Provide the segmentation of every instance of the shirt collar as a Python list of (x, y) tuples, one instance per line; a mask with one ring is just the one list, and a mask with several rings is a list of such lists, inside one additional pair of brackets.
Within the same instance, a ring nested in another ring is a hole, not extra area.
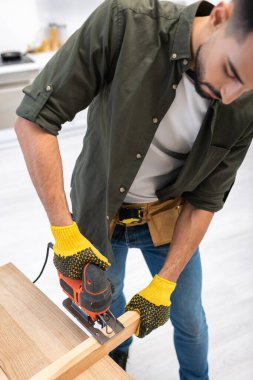
[(170, 56), (170, 59), (174, 61), (186, 58), (187, 59), (191, 59), (191, 37), (192, 25), (193, 21), (196, 16), (208, 16), (213, 8), (215, 6), (207, 1), (199, 1), (186, 7), (184, 7), (179, 17), (179, 20), (177, 26)]

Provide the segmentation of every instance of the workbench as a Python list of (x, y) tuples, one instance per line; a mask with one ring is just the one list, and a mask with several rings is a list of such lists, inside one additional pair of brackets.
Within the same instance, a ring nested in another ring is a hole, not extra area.
[(102, 346), (92, 337), (88, 337), (82, 329), (78, 326), (11, 263), (0, 267), (0, 380), (24, 380), (31, 379), (35, 380), (72, 379), (102, 380), (130, 379), (129, 375), (118, 366), (107, 354), (122, 341), (133, 334), (137, 327), (139, 319), (138, 313), (134, 312), (125, 313), (120, 320), (126, 326), (122, 334), (117, 334)]

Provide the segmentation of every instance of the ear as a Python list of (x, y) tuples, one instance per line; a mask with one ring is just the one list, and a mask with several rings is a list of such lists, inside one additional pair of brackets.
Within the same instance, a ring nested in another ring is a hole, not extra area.
[(217, 5), (215, 6), (210, 14), (209, 23), (210, 23), (210, 27), (214, 30), (218, 29), (226, 23), (230, 17), (232, 13), (232, 10), (233, 4), (231, 3), (228, 4), (222, 1)]

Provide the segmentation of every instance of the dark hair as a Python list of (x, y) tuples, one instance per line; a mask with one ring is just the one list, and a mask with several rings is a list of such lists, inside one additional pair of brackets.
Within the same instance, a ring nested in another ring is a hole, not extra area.
[(233, 14), (232, 12), (231, 18), (228, 23), (228, 32), (233, 33), (239, 40), (243, 40), (249, 33), (253, 32), (253, 1), (251, 0), (231, 0), (234, 5)]

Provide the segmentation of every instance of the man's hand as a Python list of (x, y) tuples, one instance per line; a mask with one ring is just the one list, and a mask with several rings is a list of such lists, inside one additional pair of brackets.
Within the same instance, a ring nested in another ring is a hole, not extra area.
[(62, 273), (66, 277), (76, 280), (77, 279), (81, 279), (84, 266), (88, 263), (92, 263), (100, 267), (101, 269), (106, 270), (110, 265), (107, 258), (100, 253), (91, 243), (91, 242), (82, 235), (79, 230), (77, 225), (74, 221), (72, 225), (62, 227), (50, 226), (55, 239), (54, 252), (54, 264), (58, 271)]
[(156, 275), (151, 282), (148, 287), (147, 287), (135, 295), (126, 306), (126, 311), (133, 310), (140, 312), (140, 322), (135, 335), (138, 337), (142, 338), (149, 334), (150, 332), (166, 323), (169, 319), (170, 313), (170, 306), (171, 304), (170, 297), (176, 286), (176, 283), (167, 280), (163, 278), (158, 275)]

